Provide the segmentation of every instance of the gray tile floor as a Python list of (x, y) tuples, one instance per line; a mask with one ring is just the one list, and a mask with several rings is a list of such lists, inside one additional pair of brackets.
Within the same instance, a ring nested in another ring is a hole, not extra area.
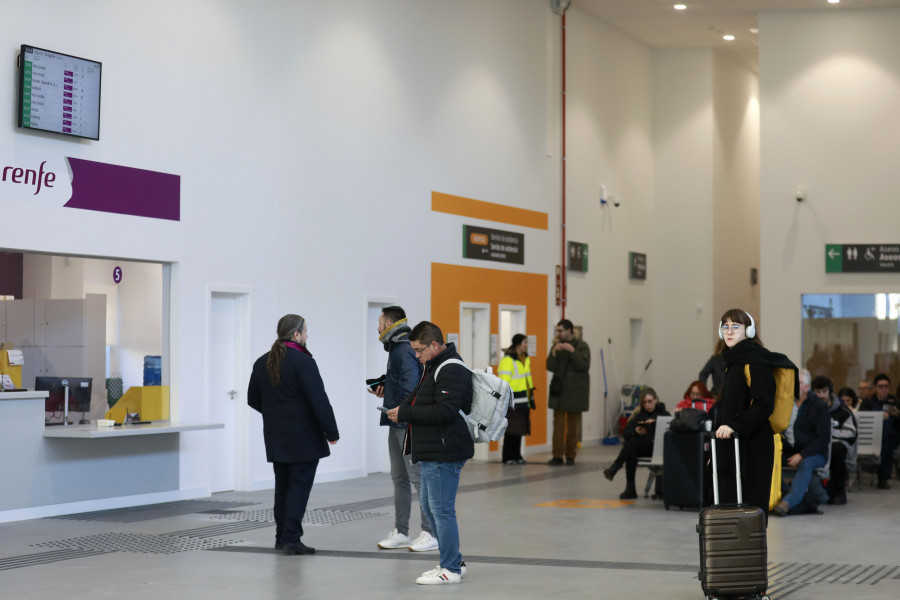
[[(313, 489), (304, 542), (317, 548), (317, 556), (284, 556), (272, 550), (271, 491), (221, 494), (201, 500), (0, 524), (0, 597), (4, 600), (49, 599), (245, 599), (420, 598), (427, 594), (471, 598), (640, 598), (695, 599), (703, 597), (696, 576), (699, 561), (695, 511), (666, 511), (659, 500), (642, 499), (624, 505), (617, 500), (625, 481), (607, 482), (599, 471), (613, 458), (617, 448), (599, 446), (583, 450), (575, 467), (547, 467), (547, 455), (529, 456), (534, 464), (514, 466), (469, 461), (464, 470), (457, 507), (468, 574), (461, 586), (415, 586), (415, 576), (437, 564), (437, 554), (378, 550), (376, 544), (393, 526), (392, 486), (388, 475), (318, 485)], [(773, 599), (897, 599), (900, 595), (900, 482), (889, 492), (868, 487), (852, 493), (845, 507), (824, 507), (825, 514), (771, 519), (769, 528), (770, 594)], [(418, 535), (418, 522), (412, 523), (412, 534)], [(647, 474), (639, 470), (640, 486)]]

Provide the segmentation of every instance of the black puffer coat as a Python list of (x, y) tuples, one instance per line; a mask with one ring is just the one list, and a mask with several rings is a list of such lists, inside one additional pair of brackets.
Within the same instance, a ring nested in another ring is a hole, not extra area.
[(450, 358), (460, 359), (454, 344), (450, 342), (442, 352), (426, 363), (425, 371), (417, 389), (399, 408), (398, 419), (409, 424), (405, 453), (412, 455), (413, 462), (424, 461), (455, 462), (470, 459), (474, 454), (474, 445), (464, 419), (459, 413), (460, 408), (467, 413), (471, 410), (472, 386), (471, 374), (466, 367), (456, 364), (450, 364), (441, 369), (436, 381), (434, 375), (437, 367)]

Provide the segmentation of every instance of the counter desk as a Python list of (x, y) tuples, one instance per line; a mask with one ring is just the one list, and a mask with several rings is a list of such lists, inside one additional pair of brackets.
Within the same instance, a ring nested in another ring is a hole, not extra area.
[(0, 522), (176, 500), (207, 495), (198, 491), (188, 492), (179, 489), (180, 437), (181, 433), (224, 428), (222, 423), (184, 423), (167, 421), (99, 428), (95, 425), (45, 426), (44, 400), (48, 392), (2, 392), (0, 399)]

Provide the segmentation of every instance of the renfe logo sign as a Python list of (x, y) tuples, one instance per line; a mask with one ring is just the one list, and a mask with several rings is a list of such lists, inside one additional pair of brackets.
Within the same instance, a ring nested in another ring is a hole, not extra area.
[(0, 177), (0, 181), (6, 182), (9, 181), (14, 184), (32, 185), (35, 188), (34, 195), (39, 194), (42, 188), (52, 188), (56, 178), (56, 174), (52, 172), (43, 172), (47, 161), (42, 161), (38, 170), (31, 169), (14, 166), (4, 166)]
[(72, 208), (179, 221), (180, 217), (180, 176), (69, 157), (43, 158), (30, 161), (0, 161), (0, 202), (11, 199), (32, 203), (39, 200), (42, 205)]

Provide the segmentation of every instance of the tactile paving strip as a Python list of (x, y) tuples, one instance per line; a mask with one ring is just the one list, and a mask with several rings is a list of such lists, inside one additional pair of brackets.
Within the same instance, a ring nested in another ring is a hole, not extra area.
[[(331, 525), (355, 521), (378, 516), (382, 516), (389, 513), (377, 512), (338, 510), (327, 508), (307, 510), (301, 523), (311, 525)], [(270, 523), (274, 524), (273, 508), (243, 511), (222, 511), (215, 514), (212, 518), (241, 521), (253, 521)]]
[(247, 502), (196, 500), (185, 500), (156, 504), (73, 514), (50, 517), (46, 517), (52, 519), (129, 523), (205, 512), (218, 509), (227, 509), (248, 506)]
[(36, 547), (64, 548), (90, 550), (104, 552), (129, 552), (151, 554), (172, 554), (191, 551), (206, 550), (239, 543), (239, 540), (223, 540), (207, 538), (164, 535), (160, 536), (154, 535), (112, 532), (43, 543), (35, 544)]

